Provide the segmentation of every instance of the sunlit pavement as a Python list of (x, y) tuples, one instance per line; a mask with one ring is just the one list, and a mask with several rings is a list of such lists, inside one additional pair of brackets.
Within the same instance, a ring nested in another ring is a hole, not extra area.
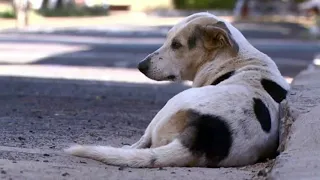
[[(107, 68), (128, 68), (136, 71), (137, 63), (150, 53), (159, 48), (164, 41), (164, 33), (167, 31), (163, 29), (158, 30), (154, 29), (148, 31), (148, 28), (136, 30), (131, 30), (135, 33), (129, 31), (128, 29), (117, 31), (112, 27), (102, 30), (96, 32), (92, 30), (81, 30), (82, 33), (77, 34), (75, 30), (69, 30), (49, 32), (41, 32), (37, 31), (24, 34), (17, 32), (10, 32), (0, 34), (0, 64), (40, 65), (59, 65), (65, 68), (72, 66), (84, 66), (88, 68), (92, 67)], [(284, 76), (293, 77), (313, 60), (314, 55), (319, 51), (320, 47), (319, 41), (309, 41), (297, 39), (283, 39), (275, 38), (269, 39), (252, 37), (248, 32), (248, 39), (253, 45), (273, 58)]]
[[(119, 68), (110, 68), (106, 67), (102, 68), (94, 67), (88, 67), (74, 66), (70, 67), (51, 65), (0, 65), (0, 76), (22, 77), (31, 78), (40, 78), (55, 79), (76, 80), (99, 81), (122, 82), (126, 83), (149, 84), (168, 84), (172, 82), (166, 81), (155, 81), (148, 78), (138, 71), (133, 69)], [(191, 86), (193, 82), (187, 81), (180, 83)], [(288, 83), (291, 83), (292, 79), (291, 77), (285, 77)]]

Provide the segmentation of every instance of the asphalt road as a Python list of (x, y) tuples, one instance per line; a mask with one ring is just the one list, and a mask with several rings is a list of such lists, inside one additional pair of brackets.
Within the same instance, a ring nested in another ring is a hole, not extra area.
[[(166, 26), (152, 27), (126, 27), (116, 26), (114, 27), (86, 27), (51, 29), (33, 29), (22, 32), (12, 31), (8, 30), (0, 34), (0, 52), (3, 54), (0, 57), (0, 63), (5, 64), (9, 64), (26, 61), (29, 64), (45, 64), (81, 66), (116, 67), (135, 68), (137, 63), (149, 53), (160, 47), (164, 40), (165, 35), (170, 27)], [(299, 71), (307, 66), (312, 60), (315, 54), (319, 52), (320, 46), (318, 41), (313, 41), (301, 40), (299, 37), (306, 34), (306, 29), (298, 25), (292, 24), (273, 24), (237, 23), (235, 24), (256, 48), (272, 57), (279, 67), (284, 76), (294, 77)], [(73, 48), (73, 51), (69, 50)]]
[[(259, 178), (259, 171), (268, 168), (269, 162), (241, 168), (206, 169), (192, 168), (138, 169), (112, 167), (90, 160), (67, 156), (60, 151), (72, 143), (81, 143), (120, 146), (124, 144), (131, 144), (139, 138), (154, 115), (172, 96), (189, 87), (181, 84), (156, 84), (147, 80), (135, 70), (137, 62), (161, 45), (166, 27), (155, 29), (149, 28), (131, 29), (117, 28), (101, 28), (93, 27), (67, 30), (35, 30), (23, 33), (17, 32), (5, 32), (0, 34), (0, 103), (1, 107), (0, 116), (0, 179), (134, 179), (248, 179)], [(304, 41), (286, 36), (271, 28), (274, 36), (271, 40), (270, 32), (264, 28), (266, 32), (251, 26), (245, 26), (243, 32), (256, 47), (269, 55), (275, 60), (284, 76), (293, 77), (310, 63), (314, 55), (320, 48), (318, 43), (313, 41)], [(118, 72), (111, 70), (121, 68)]]

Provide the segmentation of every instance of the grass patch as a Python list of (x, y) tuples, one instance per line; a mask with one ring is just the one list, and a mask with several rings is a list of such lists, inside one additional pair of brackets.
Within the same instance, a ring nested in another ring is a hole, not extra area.
[(11, 19), (15, 18), (15, 13), (12, 11), (0, 11), (0, 18), (11, 18)]
[[(80, 7), (72, 5), (69, 6), (64, 8), (52, 9), (45, 9), (35, 10), (30, 10), (30, 15), (34, 17), (36, 16), (51, 17), (71, 17), (98, 16), (104, 16), (108, 15), (108, 8), (104, 7), (104, 6), (84, 7)], [(16, 16), (12, 6), (8, 3), (0, 3), (0, 18), (5, 18), (12, 19), (16, 18)]]
[(236, 1), (234, 0), (173, 0), (173, 1), (175, 8), (180, 9), (198, 10), (201, 9), (229, 9), (229, 10), (234, 8), (235, 4)]
[(13, 9), (11, 5), (7, 4), (0, 4), (0, 18), (15, 18), (15, 14)]
[(108, 15), (108, 9), (102, 6), (87, 7), (83, 7), (72, 6), (68, 7), (55, 9), (41, 9), (37, 11), (36, 11), (39, 15), (47, 17), (74, 17), (93, 16), (103, 16)]

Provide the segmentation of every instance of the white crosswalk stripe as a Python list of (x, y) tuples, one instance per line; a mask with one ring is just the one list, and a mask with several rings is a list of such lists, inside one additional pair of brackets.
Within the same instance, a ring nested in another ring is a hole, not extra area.
[[(158, 82), (148, 79), (134, 68), (132, 60), (127, 58), (135, 57), (142, 59), (146, 53), (126, 52), (103, 52), (105, 51), (94, 52), (90, 51), (91, 45), (114, 44), (122, 45), (136, 43), (140, 43), (146, 45), (156, 45), (160, 46), (164, 39), (162, 38), (124, 38), (102, 37), (71, 36), (63, 35), (52, 35), (48, 34), (38, 35), (0, 34), (0, 65), (0, 76), (7, 76), (39, 77), (48, 78), (55, 78), (78, 79), (104, 81), (116, 81), (138, 83), (168, 83), (166, 82)], [(90, 63), (83, 67), (75, 65), (70, 66), (62, 65), (39, 65), (38, 61), (45, 58), (53, 58), (51, 57), (69, 60), (85, 59), (87, 61), (103, 61), (105, 57), (118, 59), (109, 63), (108, 67), (90, 66)], [(307, 66), (309, 62), (296, 59), (279, 58), (275, 59), (278, 66), (288, 66), (292, 67), (303, 68)], [(262, 45), (270, 43), (271, 39), (267, 41), (251, 40), (255, 43)], [(292, 77), (286, 77), (288, 82), (292, 81)], [(288, 40), (287, 44), (291, 44)], [(275, 40), (276, 44), (279, 42)]]

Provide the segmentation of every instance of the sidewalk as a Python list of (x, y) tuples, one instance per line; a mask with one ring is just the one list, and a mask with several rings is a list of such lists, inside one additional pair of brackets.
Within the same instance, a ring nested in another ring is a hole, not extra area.
[(319, 78), (320, 74), (320, 69), (316, 70), (306, 70), (302, 72), (296, 77), (292, 83), (292, 88), (288, 95), (288, 103), (289, 107), (286, 113), (288, 115), (285, 123), (287, 127), (291, 127), (284, 143), (284, 150), (277, 158), (269, 177), (270, 180), (302, 180), (300, 179), (314, 180), (319, 179), (320, 175), (319, 166), (320, 168), (320, 142), (319, 144), (320, 135), (320, 82)]
[[(107, 16), (95, 17), (52, 17), (48, 18), (40, 17), (33, 19), (31, 18), (30, 27), (68, 27), (87, 26), (118, 25), (141, 26), (152, 26), (171, 25), (175, 24), (183, 18), (181, 17), (166, 17), (168, 18), (163, 17), (149, 16), (144, 13), (124, 13), (120, 14), (116, 14)], [(11, 19), (10, 20), (6, 19), (0, 19), (0, 29), (15, 28), (15, 20)], [(224, 17), (231, 20), (233, 19), (230, 17)]]

